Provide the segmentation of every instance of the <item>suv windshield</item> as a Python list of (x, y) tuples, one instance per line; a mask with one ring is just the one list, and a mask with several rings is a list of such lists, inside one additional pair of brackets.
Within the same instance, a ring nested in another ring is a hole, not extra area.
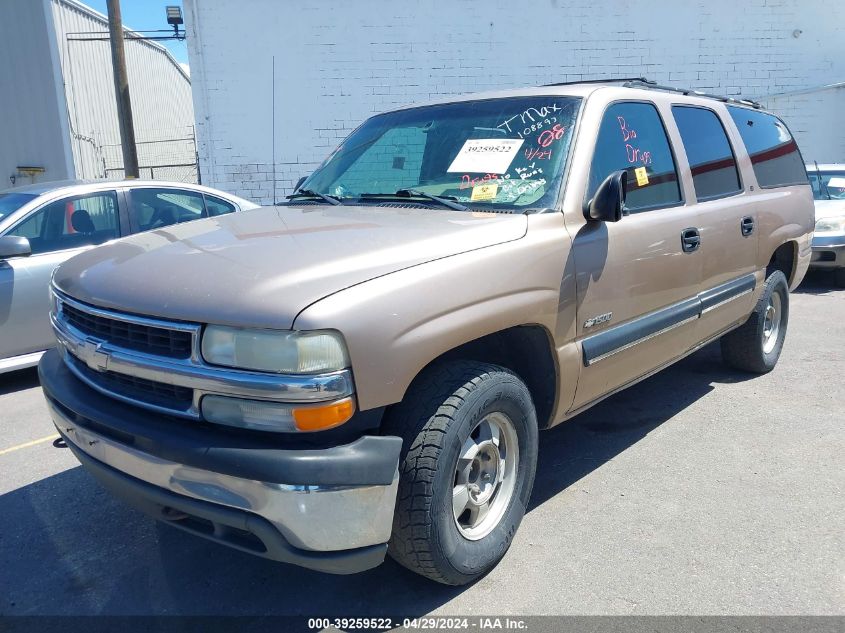
[(14, 212), (30, 201), (38, 196), (34, 194), (16, 193), (0, 193), (0, 221)]
[(809, 170), (808, 174), (814, 197), (817, 200), (845, 200), (845, 171), (823, 171)]
[(395, 196), (418, 198), (421, 204), (442, 207), (427, 196), (435, 196), (476, 209), (528, 210), (554, 206), (572, 134), (573, 125), (581, 102), (579, 98), (555, 96), (534, 96), (461, 102), (401, 110), (372, 117), (349, 136), (302, 185), (301, 190), (345, 200), (380, 203)]

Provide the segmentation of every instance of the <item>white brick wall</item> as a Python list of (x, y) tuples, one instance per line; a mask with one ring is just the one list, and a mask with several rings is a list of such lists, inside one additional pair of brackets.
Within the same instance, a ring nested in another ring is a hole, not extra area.
[[(755, 98), (816, 87), (845, 80), (845, 39), (838, 30), (845, 21), (845, 1), (833, 0), (513, 0), (259, 0), (235, 3), (224, 0), (185, 0), (186, 20), (203, 182), (267, 204), (273, 202), (272, 60), (275, 55), (276, 165), (276, 199), (281, 198), (367, 116), (397, 105), (465, 92), (591, 78), (643, 75), (663, 83)], [(832, 119), (842, 91), (832, 90), (770, 100), (794, 130), (807, 160), (845, 161), (845, 135)]]

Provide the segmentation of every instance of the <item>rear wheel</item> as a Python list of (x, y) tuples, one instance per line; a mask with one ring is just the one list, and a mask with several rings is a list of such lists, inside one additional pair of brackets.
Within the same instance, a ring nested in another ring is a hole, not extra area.
[(485, 363), (459, 361), (434, 368), (416, 381), (401, 404), (391, 410), (385, 424), (386, 432), (400, 435), (404, 440), (400, 463), (399, 489), (389, 552), (399, 563), (418, 573), (444, 584), (459, 585), (473, 581), (493, 568), (507, 551), (524, 514), (533, 484), (537, 455), (537, 421), (530, 393), (519, 377), (502, 367)]
[(772, 370), (778, 361), (786, 334), (789, 312), (789, 293), (786, 278), (781, 271), (773, 271), (766, 280), (763, 291), (751, 315), (744, 324), (721, 338), (721, 350), (724, 361), (734, 368), (755, 373), (766, 373)]

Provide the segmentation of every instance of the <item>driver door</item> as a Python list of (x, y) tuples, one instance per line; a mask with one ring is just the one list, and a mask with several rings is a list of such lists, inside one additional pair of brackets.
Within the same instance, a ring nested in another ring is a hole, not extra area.
[(62, 198), (34, 210), (3, 234), (25, 237), (29, 240), (32, 252), (30, 256), (0, 260), (0, 359), (24, 355), (45, 350), (55, 345), (49, 321), (49, 284), (53, 270), (60, 264), (74, 255), (95, 245), (103, 243), (120, 235), (118, 198), (116, 190), (107, 190), (84, 195)]
[(582, 366), (572, 410), (580, 409), (681, 355), (696, 343), (697, 293), (702, 269), (699, 248), (689, 248), (694, 240), (683, 241), (698, 225), (698, 211), (685, 203), (678, 164), (661, 113), (653, 102), (625, 101), (608, 104), (602, 116), (583, 200), (590, 200), (601, 182), (614, 171), (625, 170), (628, 176), (625, 214), (619, 222), (583, 222), (573, 230), (573, 249), (576, 273), (577, 299), (576, 336), (582, 352)]

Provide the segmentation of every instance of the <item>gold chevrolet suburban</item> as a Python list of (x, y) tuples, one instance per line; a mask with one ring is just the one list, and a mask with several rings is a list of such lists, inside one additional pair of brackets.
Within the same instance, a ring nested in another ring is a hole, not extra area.
[(786, 335), (790, 290), (799, 284), (810, 262), (814, 200), (798, 147), (783, 122), (754, 103), (670, 88), (639, 80), (554, 85), (465, 96), (379, 114), (362, 123), (283, 204), (138, 234), (78, 255), (54, 273), (51, 318), (59, 346), (40, 360), (40, 379), (58, 432), (89, 472), (114, 493), (171, 525), (240, 550), (326, 572), (349, 573), (377, 566), (388, 552), (403, 565), (440, 583), (464, 584), (489, 571), (506, 554), (533, 491), (539, 434), (718, 338), (727, 364), (761, 374), (775, 367)]

